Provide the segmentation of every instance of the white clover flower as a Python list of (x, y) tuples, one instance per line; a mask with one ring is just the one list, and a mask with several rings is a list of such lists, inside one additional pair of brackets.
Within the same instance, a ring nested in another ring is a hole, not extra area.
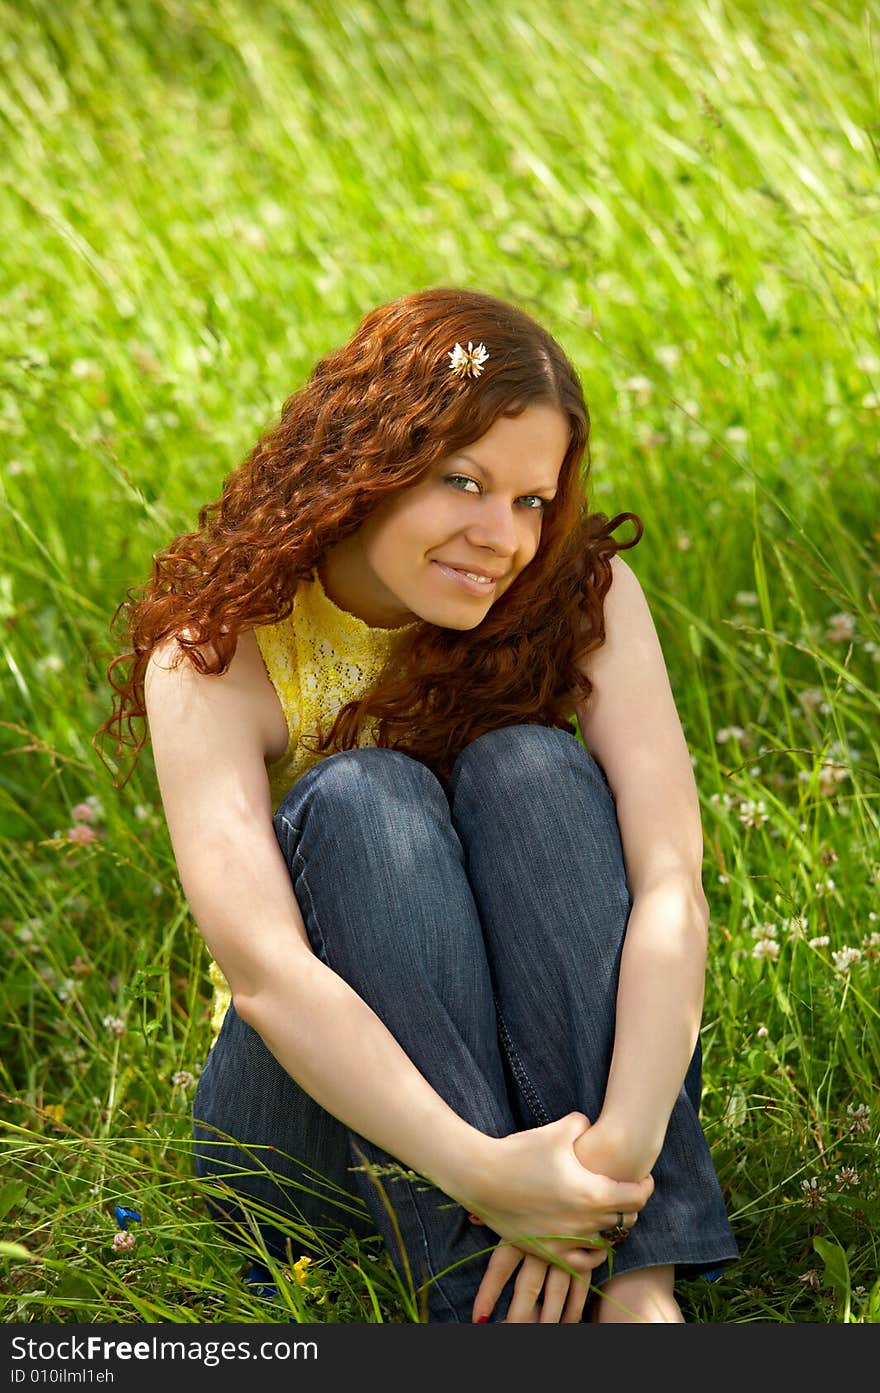
[(847, 641), (853, 637), (855, 629), (855, 617), (847, 612), (840, 612), (829, 617), (826, 638), (832, 641)]
[(655, 349), (655, 356), (660, 363), (669, 370), (673, 369), (680, 362), (681, 350), (677, 345), (662, 345)]
[(786, 922), (786, 928), (790, 937), (801, 937), (805, 934), (808, 927), (808, 920), (804, 915), (790, 917)]
[(777, 926), (770, 923), (757, 925), (752, 927), (751, 932), (751, 936), (756, 939), (770, 938), (775, 939), (777, 936)]
[(848, 771), (838, 766), (824, 764), (819, 770), (817, 778), (819, 792), (824, 796), (831, 796), (834, 792), (836, 785), (849, 777)]
[(734, 601), (738, 605), (755, 607), (759, 602), (759, 597), (755, 592), (747, 591), (739, 591), (735, 593)]
[(831, 954), (835, 969), (838, 973), (843, 974), (849, 971), (850, 967), (859, 962), (862, 957), (862, 953), (860, 949), (855, 947), (844, 947), (843, 949), (836, 951)]
[(854, 1186), (858, 1184), (859, 1178), (858, 1173), (852, 1166), (843, 1166), (835, 1177), (836, 1180), (841, 1187)]
[(122, 1017), (108, 1015), (102, 1018), (102, 1026), (116, 1037), (120, 1037), (125, 1031), (126, 1026), (125, 1021)]
[(753, 948), (751, 956), (756, 959), (769, 958), (772, 960), (777, 960), (780, 949), (779, 943), (768, 937), (757, 942)]
[(454, 345), (454, 349), (448, 353), (451, 375), (459, 377), (477, 377), (483, 372), (483, 365), (489, 355), (483, 343), (474, 346), (473, 342), (469, 341), (466, 351), (459, 342)]
[(729, 740), (734, 739), (740, 741), (744, 738), (745, 732), (743, 728), (734, 725), (729, 727), (720, 728), (715, 734), (716, 743), (724, 743)]
[(623, 384), (625, 390), (644, 396), (652, 394), (654, 383), (644, 375), (636, 375), (625, 380)]
[(830, 939), (828, 935), (819, 935), (808, 940), (808, 946), (815, 948), (827, 947), (830, 943)]
[(870, 1109), (863, 1103), (857, 1104), (848, 1104), (846, 1109), (852, 1132), (866, 1134), (870, 1129)]
[(764, 825), (768, 820), (765, 803), (761, 800), (743, 800), (739, 806), (739, 821), (748, 827), (758, 828)]
[(171, 1080), (173, 1088), (180, 1088), (185, 1090), (193, 1086), (195, 1082), (195, 1077), (189, 1070), (178, 1070), (172, 1076)]
[(729, 811), (735, 801), (732, 796), (726, 793), (716, 793), (710, 796), (710, 802), (714, 804), (719, 804), (725, 811)]
[(815, 688), (806, 688), (797, 694), (799, 702), (805, 710), (812, 710), (818, 707), (823, 700), (823, 692)]
[(823, 1201), (825, 1192), (815, 1177), (810, 1179), (802, 1181), (802, 1189), (804, 1193), (804, 1202), (809, 1206), (819, 1206)]
[(768, 1037), (769, 1031), (767, 1027), (763, 1024), (757, 1029), (756, 1036), (757, 1039), (763, 1039)]

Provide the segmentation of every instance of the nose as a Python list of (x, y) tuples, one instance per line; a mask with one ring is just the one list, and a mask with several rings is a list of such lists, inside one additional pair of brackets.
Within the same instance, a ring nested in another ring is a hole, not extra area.
[(518, 523), (502, 500), (494, 503), (490, 500), (486, 500), (478, 519), (472, 519), (466, 534), (469, 544), (477, 548), (489, 548), (502, 560), (509, 560), (516, 554), (519, 544)]

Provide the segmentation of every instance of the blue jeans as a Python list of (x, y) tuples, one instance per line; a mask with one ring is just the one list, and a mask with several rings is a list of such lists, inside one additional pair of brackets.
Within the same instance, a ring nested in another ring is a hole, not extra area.
[[(278, 806), (273, 822), (314, 952), (371, 1006), (430, 1084), (463, 1119), (492, 1137), (549, 1123), (575, 1109), (595, 1120), (601, 1109), (612, 1051), (619, 961), (632, 900), (629, 894), (613, 795), (600, 766), (571, 731), (531, 724), (487, 732), (464, 748), (453, 767), (447, 791), (428, 766), (396, 750), (362, 747), (326, 756), (295, 783)], [(498, 1239), (489, 1229), (471, 1224), (464, 1209), (425, 1181), (382, 1175), (405, 1253), (377, 1188), (354, 1145), (377, 1167), (397, 1160), (326, 1112), (283, 1071), (260, 1038), (230, 1007), (201, 1075), (193, 1105), (196, 1175), (227, 1180), (233, 1191), (322, 1231), (327, 1242), (349, 1230), (362, 1237), (379, 1233), (404, 1281), (407, 1266), (416, 1287), (427, 1282), (427, 1320), (466, 1323), (489, 1255), (474, 1256)], [(675, 1264), (680, 1278), (719, 1268), (739, 1256), (700, 1122), (701, 1057), (698, 1044), (653, 1171), (655, 1190), (630, 1234), (614, 1252), (614, 1274), (646, 1266)], [(268, 1220), (259, 1225), (270, 1252), (285, 1257), (282, 1236)], [(517, 1274), (513, 1274), (490, 1319), (504, 1320)], [(277, 1148), (272, 1152), (236, 1150), (215, 1141), (219, 1133), (247, 1146)], [(593, 1272), (594, 1285), (608, 1279), (607, 1263)], [(237, 1217), (232, 1203), (211, 1213)]]

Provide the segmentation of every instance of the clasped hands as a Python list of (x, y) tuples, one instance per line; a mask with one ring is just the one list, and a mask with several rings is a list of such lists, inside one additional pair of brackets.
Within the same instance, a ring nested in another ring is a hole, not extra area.
[[(524, 1130), (497, 1140), (497, 1163), (490, 1191), (482, 1202), (470, 1205), (472, 1222), (484, 1224), (501, 1238), (492, 1253), (472, 1307), (472, 1322), (487, 1322), (507, 1281), (519, 1267), (506, 1323), (580, 1323), (589, 1292), (590, 1273), (607, 1259), (610, 1239), (602, 1234), (619, 1226), (621, 1214), (625, 1230), (633, 1226), (655, 1187), (650, 1175), (638, 1181), (613, 1180), (599, 1168), (605, 1155), (599, 1126), (593, 1129), (587, 1116), (575, 1111), (546, 1126)], [(527, 1238), (533, 1234), (572, 1236)]]

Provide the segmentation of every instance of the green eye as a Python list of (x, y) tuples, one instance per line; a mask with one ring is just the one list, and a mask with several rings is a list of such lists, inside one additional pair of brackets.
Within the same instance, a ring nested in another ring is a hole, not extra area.
[[(529, 508), (528, 511), (543, 511), (548, 508), (553, 500), (546, 499), (539, 495), (526, 495), (523, 497), (537, 499), (540, 506), (539, 508)], [(479, 483), (468, 476), (458, 475), (446, 476), (446, 482), (452, 483), (459, 481), (475, 483), (479, 489)]]

